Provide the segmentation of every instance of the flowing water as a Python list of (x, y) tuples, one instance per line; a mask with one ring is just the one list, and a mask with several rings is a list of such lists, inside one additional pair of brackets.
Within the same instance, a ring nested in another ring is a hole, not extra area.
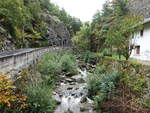
[(87, 86), (86, 79), (86, 78), (88, 74), (86, 70), (83, 71), (79, 69), (78, 68), (79, 74), (71, 77), (69, 76), (64, 76), (66, 75), (61, 76), (61, 82), (59, 82), (55, 92), (54, 91), (53, 95), (55, 99), (58, 103), (59, 104), (56, 109), (54, 113), (94, 113), (93, 109), (92, 111), (93, 101), (91, 100), (87, 97), (88, 91), (86, 87)]

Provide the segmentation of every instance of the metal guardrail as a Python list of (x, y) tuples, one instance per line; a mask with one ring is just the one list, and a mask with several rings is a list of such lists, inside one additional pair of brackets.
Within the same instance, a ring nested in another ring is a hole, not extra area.
[(11, 71), (12, 70), (18, 70), (24, 67), (26, 67), (30, 65), (31, 64), (32, 64), (37, 61), (37, 59), (41, 57), (44, 54), (49, 52), (50, 51), (60, 49), (57, 47), (47, 47), (45, 48), (30, 48), (17, 50), (10, 52), (6, 52), (0, 53), (0, 72), (4, 74), (5, 74)]

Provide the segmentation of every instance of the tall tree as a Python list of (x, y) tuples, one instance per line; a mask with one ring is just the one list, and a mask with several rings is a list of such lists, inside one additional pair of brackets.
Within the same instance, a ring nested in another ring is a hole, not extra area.
[[(130, 45), (131, 37), (132, 33), (142, 28), (140, 24), (140, 23), (142, 20), (143, 19), (136, 16), (128, 16), (126, 17), (125, 17), (117, 22), (117, 24), (111, 26), (111, 29), (110, 27), (108, 34), (107, 32), (107, 37), (106, 42), (107, 44), (112, 46), (113, 47), (117, 48), (119, 56), (122, 55), (126, 58), (127, 61), (131, 53), (133, 48), (128, 45)], [(135, 25), (139, 25), (135, 27), (134, 27)]]

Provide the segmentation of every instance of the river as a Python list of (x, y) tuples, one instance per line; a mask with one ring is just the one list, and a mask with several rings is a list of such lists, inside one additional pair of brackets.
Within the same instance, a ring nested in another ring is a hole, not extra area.
[(87, 88), (87, 84), (86, 82), (88, 73), (85, 68), (83, 72), (81, 69), (78, 69), (79, 73), (78, 75), (72, 76), (61, 75), (61, 81), (57, 83), (57, 87), (55, 91), (54, 93), (53, 91), (53, 96), (56, 101), (57, 101), (58, 105), (54, 113), (94, 113), (93, 108), (93, 101), (88, 98), (87, 96), (88, 92)]

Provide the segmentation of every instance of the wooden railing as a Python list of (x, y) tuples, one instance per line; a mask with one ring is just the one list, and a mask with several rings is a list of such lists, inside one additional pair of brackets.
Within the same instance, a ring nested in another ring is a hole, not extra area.
[(34, 64), (37, 60), (38, 59), (44, 54), (49, 52), (50, 51), (56, 50), (60, 48), (56, 47), (54, 48), (52, 47), (47, 47), (45, 48), (31, 48), (19, 50), (14, 51), (10, 52), (6, 52), (0, 53), (0, 72), (4, 74), (5, 74), (11, 71), (12, 70), (20, 70), (22, 68), (27, 67), (32, 64)]

